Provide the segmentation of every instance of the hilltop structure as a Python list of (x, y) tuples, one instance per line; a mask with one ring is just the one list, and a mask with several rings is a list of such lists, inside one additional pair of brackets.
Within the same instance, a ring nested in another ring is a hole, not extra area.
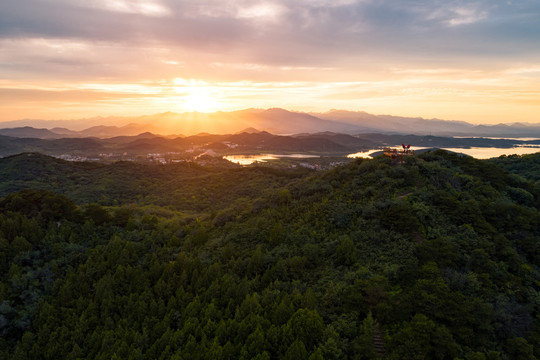
[(401, 163), (403, 163), (405, 155), (406, 156), (414, 155), (414, 150), (410, 149), (411, 144), (408, 144), (407, 146), (402, 143), (403, 150), (399, 150), (394, 148), (385, 148), (384, 151), (384, 155), (393, 159), (399, 159)]

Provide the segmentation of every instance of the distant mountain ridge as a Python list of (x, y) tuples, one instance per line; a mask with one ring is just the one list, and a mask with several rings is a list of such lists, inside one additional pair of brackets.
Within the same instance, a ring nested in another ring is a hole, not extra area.
[(0, 135), (21, 138), (53, 139), (70, 138), (86, 138), (90, 137), (101, 138), (111, 138), (125, 136), (136, 136), (144, 133), (149, 134), (151, 130), (156, 132), (157, 128), (148, 124), (137, 124), (131, 123), (120, 127), (112, 125), (98, 125), (79, 131), (75, 131), (65, 128), (59, 128), (57, 127), (49, 129), (41, 128), (35, 128), (30, 126), (26, 126), (11, 128), (0, 128)]
[(332, 110), (325, 113), (310, 113), (322, 119), (353, 124), (362, 124), (364, 132), (392, 133), (418, 135), (455, 136), (512, 137), (536, 137), (540, 136), (540, 124), (525, 124), (521, 123), (486, 125), (474, 125), (464, 121), (433, 119), (415, 118), (386, 115), (374, 115), (363, 112), (357, 112), (338, 110)]
[(507, 137), (540, 137), (540, 124), (524, 124), (520, 123), (489, 125), (475, 125), (462, 121), (416, 118), (387, 115), (375, 115), (359, 111), (334, 110), (324, 113), (307, 113), (290, 111), (278, 108), (269, 109), (249, 109), (229, 112), (201, 113), (194, 112), (186, 113), (167, 112), (133, 117), (101, 117), (73, 120), (19, 120), (0, 123), (0, 135), (16, 137), (30, 137), (48, 139), (67, 137), (90, 137), (107, 138), (119, 136), (131, 136), (146, 132), (165, 135), (176, 134), (192, 135), (201, 133), (218, 134), (235, 134), (245, 132), (251, 133), (265, 131), (274, 134), (288, 135), (304, 133), (309, 134), (328, 132), (348, 134), (353, 135), (369, 133), (379, 133), (446, 136)]
[(352, 135), (330, 132), (323, 132), (314, 134), (282, 135), (274, 135), (265, 131), (217, 135), (213, 134), (201, 134), (184, 137), (164, 137), (147, 132), (134, 136), (118, 136), (109, 138), (87, 137), (64, 137), (57, 139), (43, 139), (27, 137), (16, 137), (0, 135), (0, 157), (26, 152), (38, 152), (49, 155), (102, 156), (98, 154), (120, 154), (132, 156), (146, 156), (152, 153), (180, 153), (191, 154), (208, 150), (224, 153), (258, 153), (262, 152), (277, 153), (302, 153), (329, 154), (341, 156), (357, 152), (410, 143), (418, 146), (431, 148), (436, 147), (448, 148), (487, 147), (510, 148), (516, 146), (540, 146), (540, 140), (513, 140), (505, 139), (440, 137), (429, 135), (411, 135), (371, 133)]
[(13, 137), (20, 138), (30, 138), (49, 139), (53, 139), (61, 137), (60, 134), (56, 133), (51, 130), (40, 128), (35, 128), (28, 126), (23, 127), (9, 128), (0, 129), (0, 135)]

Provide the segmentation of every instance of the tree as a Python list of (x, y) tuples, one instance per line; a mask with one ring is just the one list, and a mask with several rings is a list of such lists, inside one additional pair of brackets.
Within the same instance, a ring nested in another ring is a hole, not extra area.
[(304, 344), (302, 341), (297, 339), (290, 346), (287, 350), (284, 357), (282, 358), (285, 360), (308, 360), (308, 353)]
[(506, 350), (509, 356), (513, 360), (534, 360), (536, 359), (533, 353), (534, 350), (533, 345), (529, 344), (526, 339), (520, 337), (512, 338), (506, 341)]
[(439, 326), (422, 314), (416, 314), (410, 322), (405, 324), (397, 333), (392, 336), (389, 346), (390, 353), (387, 358), (391, 359), (414, 360), (433, 359), (453, 359), (458, 353), (457, 345), (451, 335), (446, 328)]
[(362, 322), (362, 323), (358, 337), (354, 341), (353, 346), (355, 355), (355, 359), (376, 359), (378, 355), (375, 349), (374, 343), (374, 339), (376, 331), (376, 327), (378, 326), (373, 318), (371, 310)]
[(342, 239), (339, 245), (336, 250), (336, 255), (338, 263), (342, 265), (350, 266), (354, 264), (357, 260), (357, 250), (353, 242), (349, 236), (345, 235)]
[(111, 221), (111, 217), (108, 211), (98, 204), (94, 203), (90, 203), (92, 204), (87, 204), (83, 213), (86, 218), (90, 219), (97, 225), (102, 225), (107, 222)]
[(249, 263), (247, 269), (249, 273), (253, 275), (258, 274), (262, 271), (262, 257), (263, 255), (261, 245), (258, 245), (256, 249), (253, 252)]
[(299, 309), (291, 318), (288, 323), (292, 331), (293, 337), (301, 341), (303, 346), (304, 346), (311, 351), (322, 339), (324, 331), (324, 322), (316, 310), (303, 309)]

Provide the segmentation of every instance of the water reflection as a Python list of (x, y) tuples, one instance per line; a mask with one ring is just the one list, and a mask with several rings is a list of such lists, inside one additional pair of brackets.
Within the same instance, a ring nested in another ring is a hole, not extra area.
[(372, 149), (370, 150), (354, 153), (347, 155), (348, 158), (369, 158), (373, 157), (371, 155), (372, 153), (380, 151), (381, 150), (376, 149)]
[[(371, 158), (375, 156), (379, 155), (383, 153), (383, 148), (378, 148), (376, 149), (372, 149), (360, 152), (354, 153), (347, 155), (348, 158)], [(409, 149), (414, 151), (422, 149), (426, 149), (426, 147), (412, 146)], [(395, 148), (399, 151), (403, 150), (400, 146), (398, 149), (397, 145)]]
[(445, 150), (453, 151), (453, 152), (466, 154), (478, 159), (486, 159), (491, 158), (498, 157), (502, 155), (523, 155), (535, 153), (540, 152), (540, 148), (536, 147), (523, 147), (501, 148), (480, 148), (474, 147), (466, 149), (460, 148), (445, 148)]
[[(443, 148), (446, 150), (458, 153), (462, 153), (478, 159), (485, 159), (497, 157), (504, 155), (514, 155), (512, 154), (523, 155), (540, 152), (540, 147), (537, 145), (531, 145), (529, 146), (524, 146), (508, 148), (482, 147), (460, 148)], [(378, 155), (382, 153), (382, 149), (372, 149), (347, 155), (350, 158), (371, 158), (373, 154)], [(411, 147), (412, 150), (427, 149), (424, 147)]]
[(269, 160), (275, 160), (281, 158), (315, 158), (319, 157), (318, 155), (298, 154), (261, 154), (257, 155), (231, 155), (223, 156), (223, 158), (229, 161), (243, 165), (249, 165), (255, 162), (265, 162)]

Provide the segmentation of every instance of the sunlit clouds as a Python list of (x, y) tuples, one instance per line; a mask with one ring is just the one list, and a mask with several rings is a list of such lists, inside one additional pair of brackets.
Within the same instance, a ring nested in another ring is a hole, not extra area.
[(81, 6), (95, 6), (101, 9), (131, 14), (141, 14), (147, 16), (154, 16), (158, 17), (170, 15), (172, 13), (168, 8), (158, 1), (152, 0), (95, 0), (91, 2), (85, 1), (81, 1)]
[(70, 118), (115, 115), (136, 115), (170, 111), (212, 111), (275, 107), (306, 111), (324, 111), (335, 108), (408, 116), (434, 117), (479, 123), (540, 121), (540, 5), (537, 1), (416, 1), (328, 0), (232, 1), (114, 0), (110, 1), (22, 0), (0, 4), (0, 121), (27, 118)]

